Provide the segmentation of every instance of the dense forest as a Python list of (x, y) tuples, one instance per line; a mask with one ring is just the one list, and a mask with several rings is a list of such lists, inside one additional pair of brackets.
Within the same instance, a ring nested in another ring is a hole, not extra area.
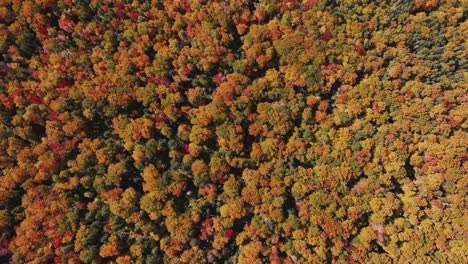
[(0, 263), (241, 263), (467, 263), (468, 109), (467, 0), (128, 0), (0, 0)]

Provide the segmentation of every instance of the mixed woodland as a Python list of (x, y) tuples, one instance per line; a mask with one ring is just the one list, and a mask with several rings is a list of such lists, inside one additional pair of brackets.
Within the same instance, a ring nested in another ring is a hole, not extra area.
[(0, 263), (245, 263), (466, 263), (468, 259), (467, 200), (468, 148), (467, 37), (468, 0), (127, 0), (1, 0), (0, 5)]

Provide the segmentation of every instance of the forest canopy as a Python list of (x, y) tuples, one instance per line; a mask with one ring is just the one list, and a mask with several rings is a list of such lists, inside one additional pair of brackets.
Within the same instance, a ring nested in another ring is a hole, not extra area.
[(0, 5), (0, 263), (274, 263), (467, 263), (468, 246), (466, 195), (468, 175), (468, 117), (467, 70), (468, 2), (464, 0), (154, 0), (1, 0)]

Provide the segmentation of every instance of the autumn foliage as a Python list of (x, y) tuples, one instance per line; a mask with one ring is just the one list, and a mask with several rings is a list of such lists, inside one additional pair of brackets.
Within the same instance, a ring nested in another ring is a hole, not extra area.
[(236, 0), (1, 0), (0, 5), (0, 263), (427, 263), (466, 263), (468, 250), (466, 194), (468, 167), (468, 115), (466, 38), (468, 3), (464, 0), (262, 0), (258, 1)]

